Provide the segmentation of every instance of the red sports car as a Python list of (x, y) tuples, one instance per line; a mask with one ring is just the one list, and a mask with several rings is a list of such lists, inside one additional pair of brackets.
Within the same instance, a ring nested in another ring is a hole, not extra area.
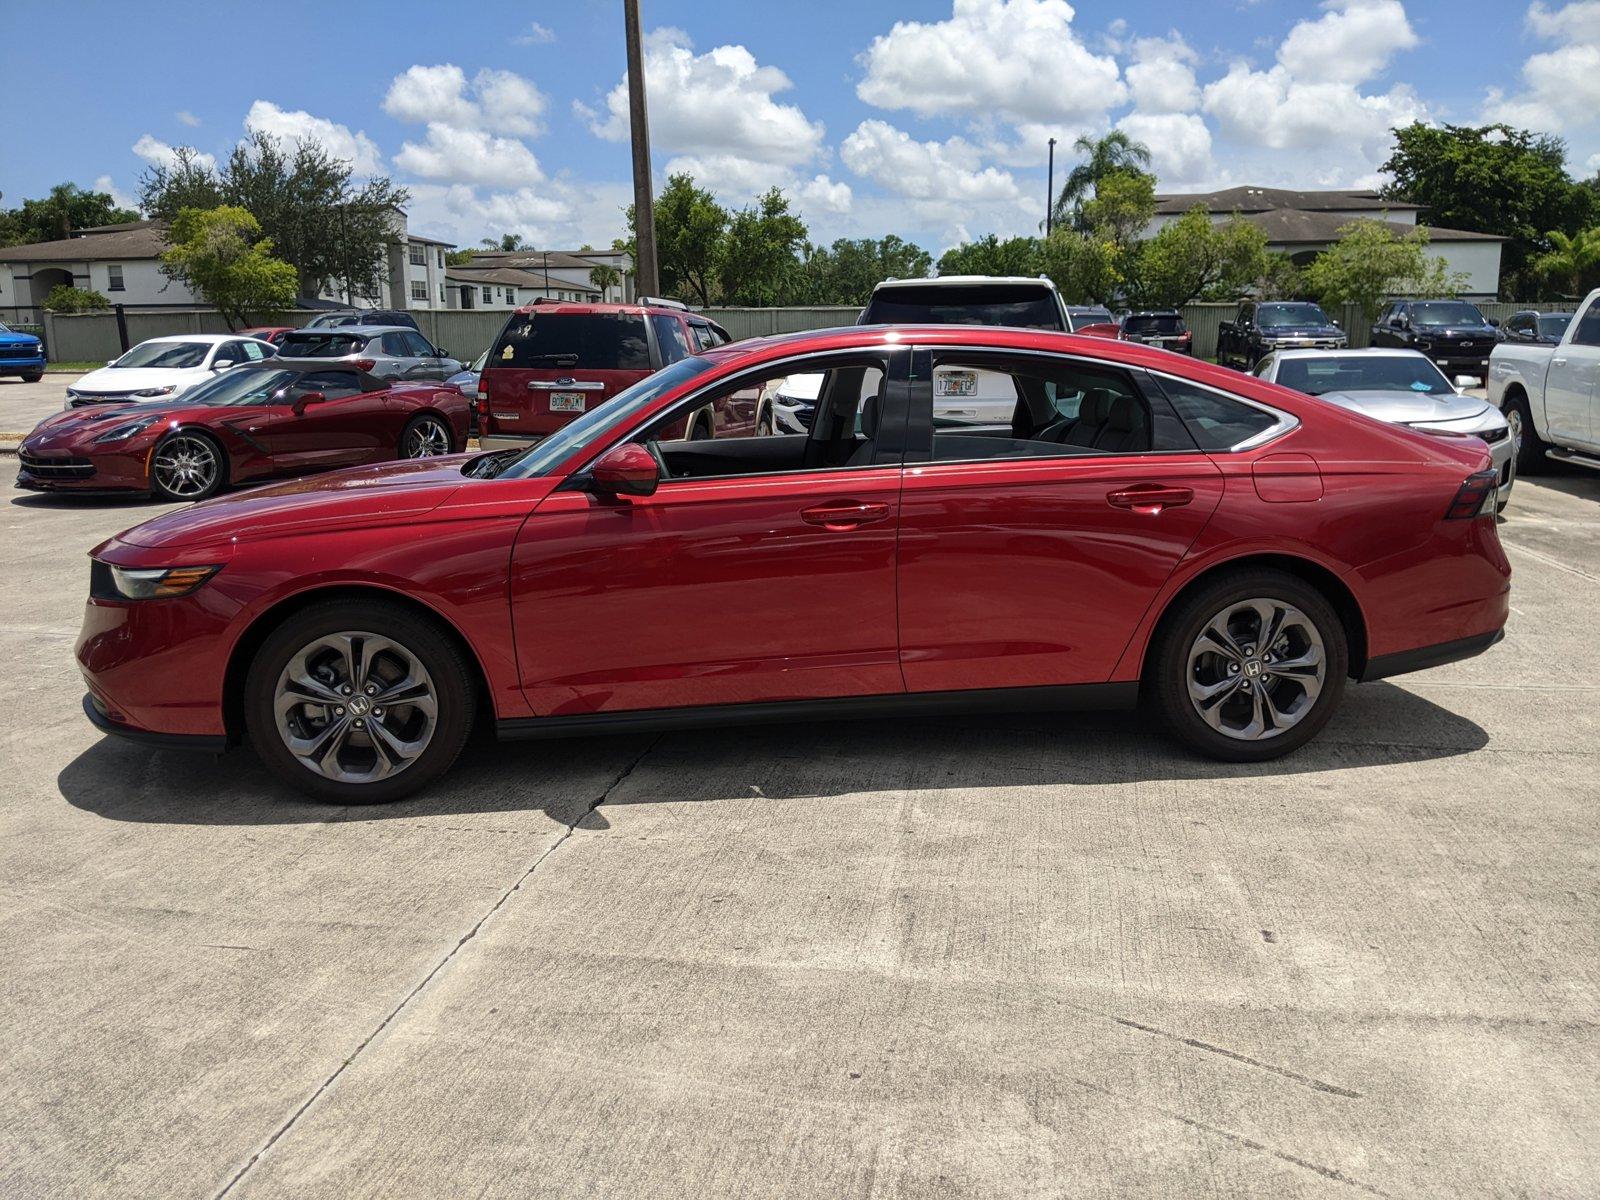
[(138, 493), (176, 500), (202, 500), (226, 485), (355, 465), (447, 454), (465, 447), (470, 416), (469, 401), (455, 389), (436, 385), (387, 383), (348, 365), (270, 359), (229, 369), (173, 402), (100, 405), (69, 410), (42, 421), (20, 445), (17, 487), (31, 490), (88, 493)]
[[(1293, 751), (1325, 725), (1346, 685), (1476, 655), (1502, 636), (1511, 574), (1494, 526), (1494, 475), (1486, 446), (1389, 425), (1247, 376), (1124, 342), (1003, 327), (850, 328), (738, 343), (675, 361), (532, 447), (339, 472), (168, 513), (96, 547), (78, 659), (88, 684), (86, 715), (103, 730), (161, 744), (219, 749), (244, 737), (282, 779), (325, 801), (393, 801), (448, 769), (480, 715), (507, 737), (986, 706), (1017, 710), (1126, 704), (1143, 694), (1189, 747), (1226, 760), (1262, 760)], [(663, 440), (688, 411), (800, 371), (825, 374), (808, 432), (712, 441)], [(1010, 422), (977, 424), (933, 417), (935, 394), (958, 394), (980, 372), (1009, 375), (1017, 396)]]

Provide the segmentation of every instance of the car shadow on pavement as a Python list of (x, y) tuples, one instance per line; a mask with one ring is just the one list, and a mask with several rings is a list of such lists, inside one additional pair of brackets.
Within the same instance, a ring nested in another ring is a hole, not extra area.
[(1297, 776), (1450, 758), (1481, 749), (1490, 739), (1479, 725), (1400, 687), (1381, 683), (1349, 688), (1341, 709), (1318, 738), (1285, 759), (1255, 764), (1227, 764), (1193, 756), (1166, 737), (1141, 713), (1048, 713), (753, 726), (664, 734), (499, 743), (488, 736), (473, 739), (452, 771), (420, 795), (390, 806), (335, 806), (306, 801), (275, 780), (246, 749), (220, 756), (157, 750), (106, 737), (81, 754), (57, 775), (61, 794), (72, 805), (116, 821), (212, 825), (267, 825), (403, 819), (449, 814), (541, 811), (557, 823), (604, 830), (603, 803), (705, 802), (757, 796), (776, 802), (828, 796), (914, 790), (1097, 786), (1154, 781), (1222, 781)]
[(1551, 465), (1562, 467), (1562, 471), (1548, 471), (1535, 477), (1539, 485), (1578, 499), (1600, 502), (1600, 472), (1559, 463)]
[(137, 494), (119, 495), (74, 495), (32, 492), (22, 492), (11, 497), (11, 504), (19, 507), (46, 509), (137, 509), (154, 511), (171, 508), (174, 502), (155, 499), (149, 496)]

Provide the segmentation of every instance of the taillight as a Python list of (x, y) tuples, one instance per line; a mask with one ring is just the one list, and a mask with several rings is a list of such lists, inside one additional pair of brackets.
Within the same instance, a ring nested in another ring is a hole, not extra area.
[(1180, 335), (1178, 340), (1184, 342), (1188, 342), (1192, 340), (1192, 331), (1185, 331)]
[(354, 363), (360, 370), (368, 372), (372, 371), (376, 365), (376, 360), (372, 359), (359, 359)]
[(1459, 488), (1445, 515), (1446, 520), (1464, 520), (1478, 517), (1495, 493), (1499, 473), (1492, 468), (1469, 475)]

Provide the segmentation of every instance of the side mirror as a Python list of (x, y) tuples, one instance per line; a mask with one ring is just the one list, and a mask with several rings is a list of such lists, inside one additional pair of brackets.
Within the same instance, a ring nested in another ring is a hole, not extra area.
[(607, 451), (594, 465), (591, 471), (594, 490), (611, 495), (649, 496), (654, 494), (660, 482), (660, 471), (655, 456), (645, 447), (637, 443), (626, 443)]
[(326, 398), (325, 393), (318, 391), (312, 391), (301, 394), (293, 401), (292, 408), (296, 415), (301, 415), (307, 406), (324, 402)]
[(1332, 319), (1331, 323), (1334, 328), (1343, 328), (1341, 321), (1337, 319)]
[(212, 369), (216, 371), (224, 370), (235, 365), (233, 360), (229, 359), (219, 359), (214, 361)]
[(435, 347), (434, 352), (434, 356), (440, 358), (448, 358), (450, 355), (448, 350), (442, 347)]
[(106, 366), (109, 367), (115, 366), (116, 362), (119, 361), (115, 358), (106, 360)]

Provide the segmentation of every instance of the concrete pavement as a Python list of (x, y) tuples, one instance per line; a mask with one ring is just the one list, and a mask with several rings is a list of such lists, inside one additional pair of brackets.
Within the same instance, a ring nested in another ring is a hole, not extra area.
[(459, 770), (421, 798), (381, 810), (310, 807), (281, 792), (247, 754), (199, 758), (101, 740), (82, 718), (71, 651), (93, 543), (158, 511), (152, 504), (66, 502), (15, 493), (4, 511), (0, 624), (13, 701), (0, 728), (0, 1092), (0, 1191), (8, 1196), (177, 1195), (1349, 1196), (1592, 1195), (1600, 1188), (1600, 877), (1593, 818), (1600, 789), (1600, 651), (1591, 634), (1600, 592), (1600, 476), (1521, 480), (1501, 532), (1517, 573), (1507, 640), (1481, 659), (1352, 691), (1323, 737), (1282, 764), (1227, 766), (1189, 758), (1126, 716), (1052, 715), (806, 726), (473, 748)]

